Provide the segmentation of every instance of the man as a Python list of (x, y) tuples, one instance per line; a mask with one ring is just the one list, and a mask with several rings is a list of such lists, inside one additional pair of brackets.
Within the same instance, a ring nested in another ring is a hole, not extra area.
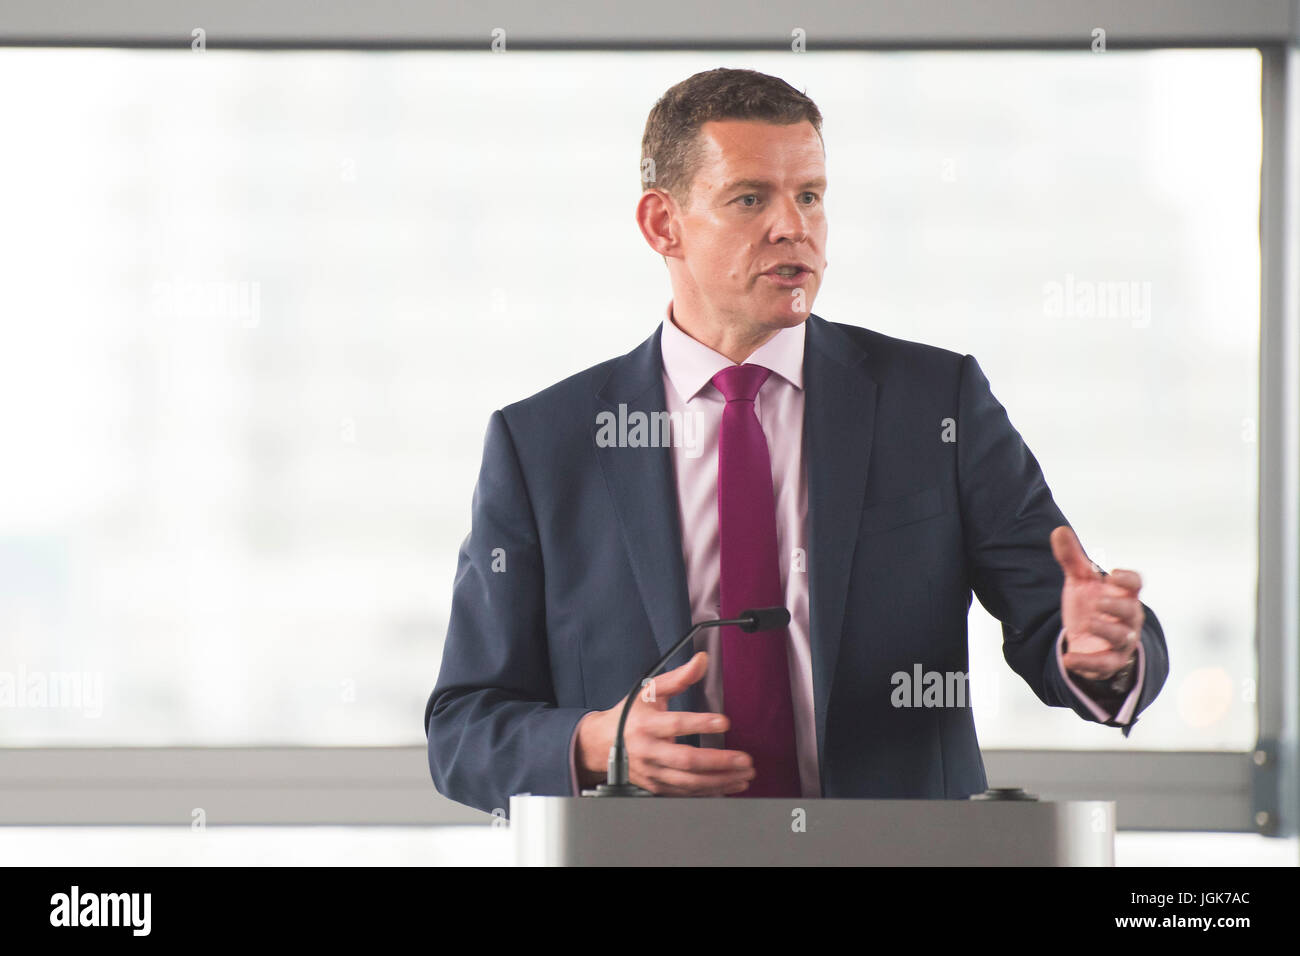
[(431, 774), (440, 793), (487, 811), (506, 808), (513, 792), (572, 795), (604, 779), (607, 756), (627, 690), (697, 620), (733, 617), (748, 607), (784, 605), (792, 612), (788, 629), (749, 636), (732, 627), (704, 631), (634, 702), (626, 727), (631, 782), (662, 795), (963, 799), (987, 786), (969, 702), (963, 698), (971, 591), (1004, 625), (1004, 656), (1043, 702), (1128, 731), (1162, 686), (1169, 670), (1163, 634), (1155, 615), (1138, 600), (1141, 578), (1131, 570), (1106, 574), (1091, 563), (1056, 505), (1040, 470), (973, 357), (822, 319), (810, 312), (826, 267), (825, 158), (818, 107), (784, 82), (749, 70), (713, 70), (688, 78), (661, 97), (646, 122), (638, 227), (667, 265), (674, 294), (661, 327), (635, 350), (587, 370), (491, 415), (468, 535), (461, 549), (442, 667), (424, 714)]

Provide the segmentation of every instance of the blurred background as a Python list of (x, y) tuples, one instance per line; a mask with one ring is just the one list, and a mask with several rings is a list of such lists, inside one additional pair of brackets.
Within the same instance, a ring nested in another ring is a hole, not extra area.
[[(580, 369), (631, 349), (655, 330), (670, 294), (666, 271), (633, 224), (641, 129), (655, 98), (679, 79), (714, 66), (744, 66), (779, 75), (820, 104), (828, 156), (828, 267), (816, 314), (976, 356), (1094, 560), (1140, 571), (1173, 653), (1170, 681), (1133, 740), (1150, 749), (1245, 749), (1253, 745), (1259, 330), (1260, 54), (1256, 51), (743, 54), (231, 52), (11, 49), (0, 52), (0, 85), (40, 93), (0, 101), (0, 128), (33, 148), (0, 152), (3, 197), (0, 404), (8, 461), (0, 503), (0, 664), (16, 672), (81, 675), (93, 707), (13, 707), (0, 723), (2, 745), (422, 745), (421, 711), (436, 678), (455, 568), (489, 413)], [(1001, 628), (976, 602), (971, 619), (973, 697), (984, 747), (1110, 747), (1118, 735), (1042, 704), (1001, 659)]]

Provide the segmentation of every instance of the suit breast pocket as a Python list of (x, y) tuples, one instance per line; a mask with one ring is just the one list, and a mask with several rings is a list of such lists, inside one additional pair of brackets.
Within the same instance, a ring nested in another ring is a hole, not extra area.
[(939, 515), (945, 512), (943, 499), (939, 485), (866, 506), (862, 512), (861, 531), (863, 536), (877, 535)]

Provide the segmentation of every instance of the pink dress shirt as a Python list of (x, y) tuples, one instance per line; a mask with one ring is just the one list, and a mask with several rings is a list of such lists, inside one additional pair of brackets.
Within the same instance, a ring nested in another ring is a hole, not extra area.
[[(821, 797), (813, 696), (806, 547), (808, 502), (806, 466), (802, 458), (804, 409), (803, 361), (806, 326), (802, 324), (779, 331), (745, 360), (774, 370), (756, 396), (755, 409), (768, 443), (772, 463), (780, 569), (790, 616), (788, 657), (802, 793), (807, 798)], [(710, 381), (717, 372), (736, 363), (690, 337), (675, 325), (670, 301), (660, 337), (666, 409), (675, 422), (693, 416), (694, 431), (684, 427), (685, 439), (672, 442), (684, 563), (692, 621), (719, 618), (720, 543), (717, 507), (717, 454), (722, 414), (726, 401)], [(718, 629), (709, 629), (695, 637), (695, 649), (708, 651), (710, 664), (702, 688), (709, 711), (724, 713)], [(1144, 674), (1143, 652), (1139, 643), (1136, 681), (1115, 719), (1123, 724), (1136, 706)], [(1067, 685), (1103, 723), (1109, 716), (1073, 682), (1060, 662), (1064, 628), (1057, 639), (1057, 661)], [(576, 728), (569, 748), (573, 795), (580, 795), (575, 762)], [(722, 748), (725, 740), (722, 734), (701, 734), (700, 746)]]

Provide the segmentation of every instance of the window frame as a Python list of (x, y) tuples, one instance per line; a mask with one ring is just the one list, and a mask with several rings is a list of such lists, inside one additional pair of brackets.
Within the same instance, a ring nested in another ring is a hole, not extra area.
[[(1117, 800), (1119, 829), (1233, 831), (1292, 837), (1300, 824), (1300, 757), (1296, 748), (1300, 694), (1300, 227), (1300, 11), (1288, 0), (1149, 0), (1104, 0), (1083, 9), (1061, 0), (1027, 6), (1015, 0), (954, 5), (946, 0), (914, 0), (907, 4), (837, 5), (827, 1), (806, 3), (799, 13), (810, 47), (819, 50), (1086, 50), (1100, 25), (1111, 49), (1254, 48), (1262, 54), (1261, 281), (1257, 651), (1259, 740), (1249, 752), (1042, 750), (984, 749), (990, 785), (1019, 785), (1046, 798)], [(0, 748), (0, 825), (73, 824), (193, 824), (195, 809), (211, 824), (489, 824), (493, 817), (444, 798), (433, 789), (424, 747), (83, 748)], [(358, 27), (349, 7), (276, 0), (251, 8), (211, 9), (197, 0), (145, 0), (86, 8), (72, 0), (10, 0), (0, 32), (0, 46), (185, 48), (198, 27), (214, 49), (487, 50), (497, 23), (512, 24), (504, 38), (510, 50), (784, 50), (794, 37), (786, 11), (755, 12), (740, 0), (701, 6), (687, 0), (664, 0), (652, 37), (595, 0), (574, 0), (562, 11), (512, 0), (495, 5), (491, 22), (469, 8), (380, 6)]]

